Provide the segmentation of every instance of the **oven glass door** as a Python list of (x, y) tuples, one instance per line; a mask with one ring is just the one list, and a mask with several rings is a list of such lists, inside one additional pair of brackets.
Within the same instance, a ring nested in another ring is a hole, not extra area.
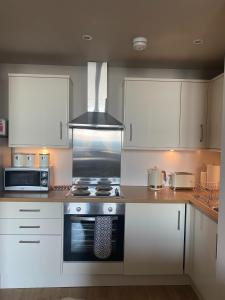
[(35, 187), (40, 188), (40, 171), (30, 170), (26, 171), (20, 170), (7, 171), (9, 170), (5, 171), (5, 186), (6, 188), (15, 187)]
[(97, 258), (94, 254), (94, 240), (95, 220), (95, 216), (93, 215), (84, 216), (80, 215), (64, 215), (64, 261), (123, 261), (124, 235), (124, 216), (119, 215), (113, 216), (112, 231), (112, 251), (111, 256), (106, 259), (101, 259)]

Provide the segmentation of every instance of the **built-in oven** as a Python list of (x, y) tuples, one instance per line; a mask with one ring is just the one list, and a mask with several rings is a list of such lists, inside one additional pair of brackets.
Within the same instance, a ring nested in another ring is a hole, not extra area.
[(64, 261), (123, 261), (124, 251), (124, 217), (125, 205), (122, 203), (64, 203)]

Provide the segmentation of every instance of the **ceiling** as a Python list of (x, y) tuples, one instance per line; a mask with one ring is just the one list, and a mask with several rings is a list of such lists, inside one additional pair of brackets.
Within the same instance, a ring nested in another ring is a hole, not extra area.
[[(111, 66), (194, 68), (208, 69), (213, 68), (222, 68), (225, 51), (225, 0), (18, 0), (0, 0), (0, 62), (11, 63), (51, 64), (74, 65), (82, 65), (89, 61), (108, 61)], [(149, 41), (148, 48), (142, 52), (135, 52), (132, 48), (132, 39), (137, 36), (145, 36)], [(82, 34), (89, 34), (94, 37), (92, 41), (85, 41), (81, 39)], [(198, 38), (205, 40), (203, 45), (193, 45), (192, 41)]]

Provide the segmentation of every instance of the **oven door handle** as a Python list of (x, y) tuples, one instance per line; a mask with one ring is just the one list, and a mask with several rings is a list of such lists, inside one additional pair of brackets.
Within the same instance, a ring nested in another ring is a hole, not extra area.
[[(70, 220), (73, 221), (91, 221), (91, 222), (95, 221), (96, 217), (90, 217), (82, 216), (78, 216), (72, 215), (74, 216), (70, 216)], [(113, 216), (112, 219), (112, 221), (117, 220), (118, 220), (118, 217), (117, 216)]]

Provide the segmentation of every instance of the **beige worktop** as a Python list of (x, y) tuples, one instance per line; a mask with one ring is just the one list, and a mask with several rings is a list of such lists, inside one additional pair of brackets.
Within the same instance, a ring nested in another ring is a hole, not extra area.
[(35, 202), (33, 201), (42, 202), (107, 202), (130, 203), (190, 203), (199, 209), (215, 221), (218, 221), (218, 213), (208, 206), (208, 204), (203, 201), (196, 199), (192, 191), (173, 191), (170, 189), (163, 189), (159, 191), (153, 191), (143, 186), (121, 186), (121, 197), (112, 197), (114, 198), (106, 197), (97, 197), (95, 198), (66, 196), (67, 191), (51, 191), (47, 193), (27, 192), (20, 193), (16, 192), (4, 192), (0, 193), (0, 202), (6, 201), (15, 202), (19, 201), (22, 202)]

